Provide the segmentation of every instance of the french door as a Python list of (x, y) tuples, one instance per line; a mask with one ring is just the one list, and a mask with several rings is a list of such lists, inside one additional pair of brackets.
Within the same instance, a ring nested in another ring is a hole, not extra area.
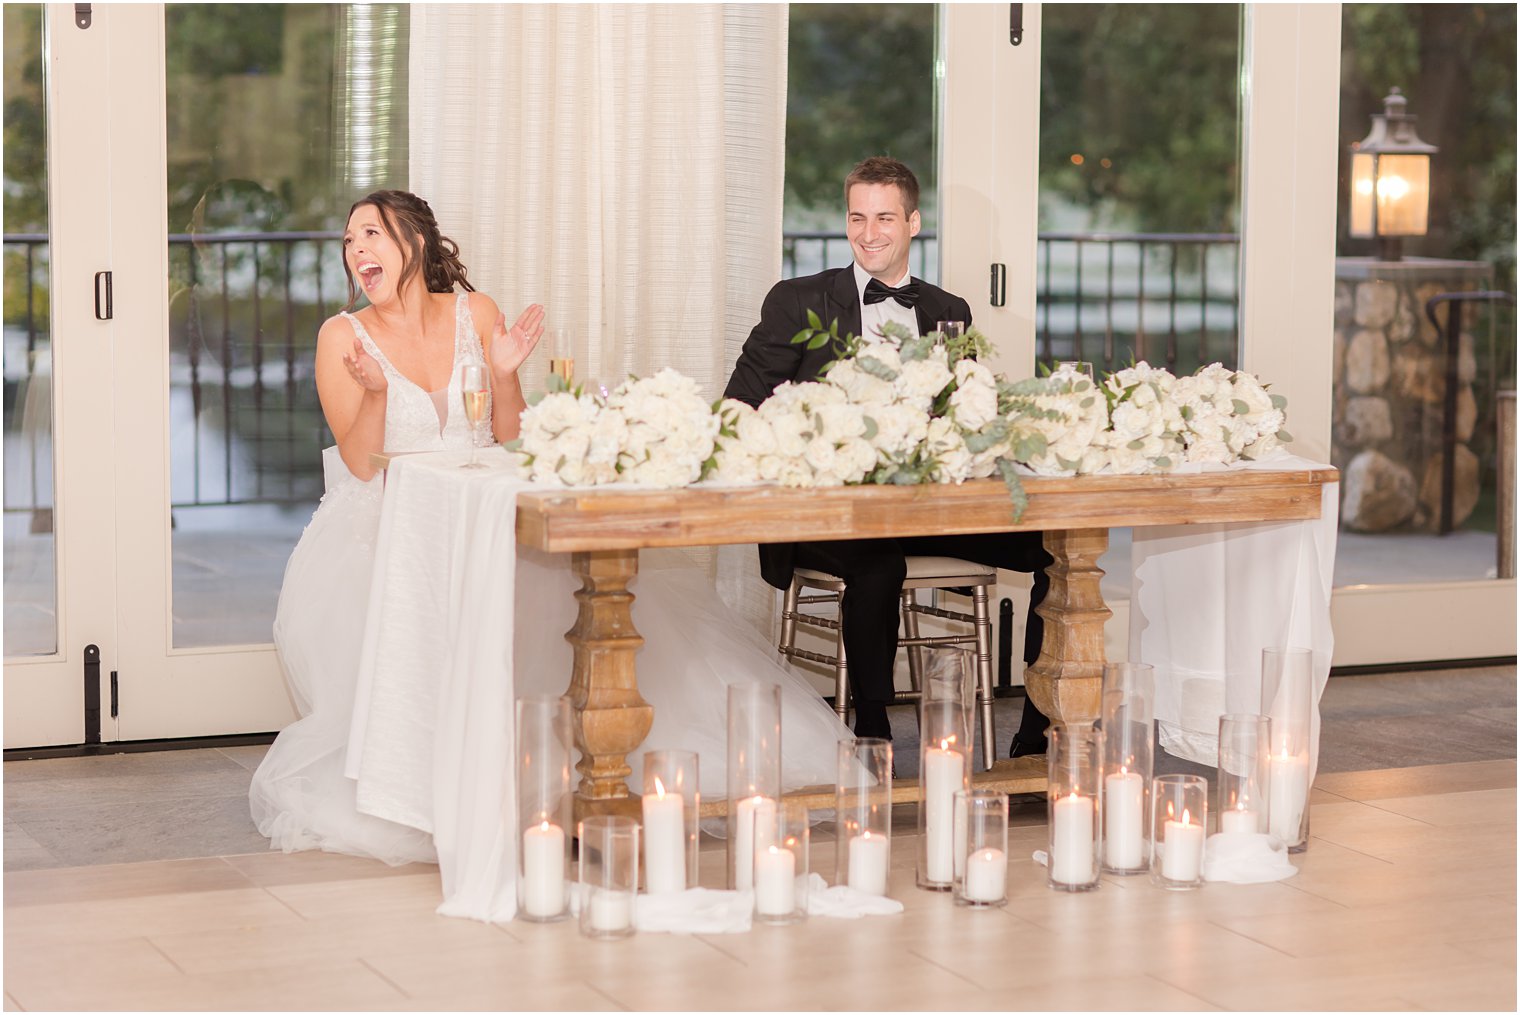
[[(1228, 320), (1238, 320), (1237, 364), (1266, 378), (1287, 398), (1297, 454), (1328, 462), (1341, 437), (1332, 380), (1343, 367), (1334, 347), (1337, 324), (1337, 157), (1360, 133), (1338, 138), (1336, 116), (1342, 97), (1342, 4), (1244, 4), (1231, 12), (1152, 4), (1155, 16), (1198, 18), (1187, 39), (1198, 52), (1211, 42), (1197, 31), (1207, 15), (1239, 18), (1238, 118), (1239, 181), (1199, 179), (1200, 165), (1177, 165), (1176, 177), (1199, 191), (1237, 184), (1239, 267), (1230, 273), (1239, 299)], [(997, 340), (998, 370), (1029, 377), (1041, 357), (1052, 312), (1040, 295), (1049, 276), (1050, 244), (1041, 234), (1042, 158), (1041, 89), (1060, 76), (1041, 72), (1073, 56), (1047, 49), (1072, 43), (1072, 35), (1044, 31), (1046, 21), (1069, 22), (1075, 9), (1040, 5), (947, 4), (942, 23), (941, 249), (943, 282), (971, 302), (974, 319)], [(1332, 605), (1336, 666), (1378, 665), (1510, 656), (1516, 653), (1516, 585), (1513, 577), (1484, 577), (1481, 559), (1471, 579), (1389, 563), (1399, 553), (1396, 538), (1379, 548), (1375, 537), (1343, 535)], [(1129, 95), (1180, 84), (1232, 93), (1237, 86), (1172, 63), (1155, 69), (1166, 81), (1129, 80)], [(1156, 136), (1178, 135), (1194, 149), (1209, 135), (1190, 129), (1181, 105), (1172, 117), (1153, 116), (1138, 126)], [(1128, 605), (1111, 596), (1115, 616), (1106, 629), (1109, 658), (1122, 658), (1127, 641)], [(1069, 136), (1074, 149), (1054, 153), (1076, 165), (1109, 152), (1078, 148), (1082, 141), (1105, 142), (1101, 131)], [(1142, 66), (1148, 39), (1131, 34), (1110, 40), (1126, 50), (1125, 66)], [(1100, 18), (1126, 16), (1119, 5), (1082, 8)], [(1394, 534), (1418, 546), (1440, 538), (1415, 532)], [(1081, 237), (1088, 249), (1102, 248), (1106, 234)], [(1014, 16), (1022, 30), (1014, 45)]]
[[(19, 747), (215, 735), (278, 729), (294, 717), (265, 625), (243, 638), (176, 638), (176, 613), (190, 609), (195, 592), (176, 588), (171, 375), (180, 369), (170, 351), (170, 279), (165, 110), (165, 14), (162, 5), (53, 5), (45, 7), (41, 56), (45, 67), (46, 245), (49, 268), (36, 276), (51, 341), (50, 405), (37, 411), (52, 421), (44, 442), (51, 456), (40, 469), (47, 506), (30, 506), (32, 518), (50, 516), (51, 546), (32, 544), (54, 582), (39, 592), (6, 566), (5, 747)], [(30, 596), (37, 601), (31, 615), (14, 612), (11, 605)], [(12, 514), (7, 497), (7, 556), (14, 554)], [(6, 377), (16, 372), (7, 320)], [(199, 566), (215, 571), (219, 560), (210, 552)], [(29, 394), (43, 385), (41, 377), (27, 376)], [(15, 456), (9, 432), (6, 457)]]

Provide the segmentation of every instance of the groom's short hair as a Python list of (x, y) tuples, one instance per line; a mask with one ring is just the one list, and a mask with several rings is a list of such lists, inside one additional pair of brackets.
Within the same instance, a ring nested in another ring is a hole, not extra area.
[(851, 186), (858, 184), (890, 184), (898, 187), (904, 206), (904, 214), (910, 216), (918, 210), (919, 196), (919, 184), (912, 170), (902, 162), (885, 156), (873, 156), (865, 159), (855, 165), (847, 176), (844, 185), (844, 195), (847, 208)]

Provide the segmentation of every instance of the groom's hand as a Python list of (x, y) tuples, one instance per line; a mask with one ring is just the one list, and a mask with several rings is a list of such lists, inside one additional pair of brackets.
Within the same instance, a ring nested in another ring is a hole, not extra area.
[(509, 328), (504, 314), (499, 314), (493, 329), (490, 352), (490, 361), (494, 370), (500, 375), (512, 374), (517, 370), (536, 346), (543, 333), (545, 313), (542, 305), (534, 304), (526, 308), (513, 325)]

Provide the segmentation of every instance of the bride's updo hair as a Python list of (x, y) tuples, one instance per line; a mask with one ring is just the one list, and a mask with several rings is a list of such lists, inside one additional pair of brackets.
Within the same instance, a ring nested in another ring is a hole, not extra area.
[[(425, 200), (409, 192), (397, 190), (381, 190), (369, 194), (350, 206), (349, 218), (359, 207), (367, 205), (375, 207), (387, 232), (403, 251), (403, 268), (397, 283), (398, 296), (417, 272), (422, 271), (427, 291), (438, 293), (453, 292), (456, 284), (467, 292), (476, 291), (467, 278), (467, 269), (460, 260), (458, 245), (441, 234), (433, 211)], [(348, 283), (349, 301), (346, 309), (351, 310), (357, 304), (361, 291), (344, 257), (344, 270)]]

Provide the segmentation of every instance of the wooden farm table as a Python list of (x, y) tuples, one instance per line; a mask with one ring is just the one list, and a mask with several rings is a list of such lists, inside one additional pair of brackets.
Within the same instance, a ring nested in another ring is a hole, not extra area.
[[(1029, 696), (1051, 721), (1096, 719), (1104, 660), (1103, 627), (1111, 613), (1102, 600), (1097, 560), (1107, 547), (1109, 527), (1303, 520), (1319, 518), (1322, 484), (1339, 480), (1334, 468), (1284, 470), (1220, 471), (1199, 474), (1023, 479), (1029, 507), (1015, 523), (1008, 493), (1001, 480), (972, 481), (961, 485), (863, 486), (800, 490), (772, 487), (522, 492), (518, 498), (516, 532), (519, 544), (572, 555), (572, 569), (581, 581), (578, 618), (568, 636), (574, 651), (571, 691), (580, 751), (577, 814), (608, 812), (637, 814), (638, 800), (626, 789), (627, 757), (639, 748), (653, 721), (653, 707), (639, 696), (633, 656), (643, 640), (632, 624), (629, 582), (637, 572), (640, 548), (1041, 530), (1052, 557), (1050, 591), (1038, 611), (1045, 621), (1041, 658), (1024, 676)], [(1038, 792), (1046, 786), (1044, 757), (1003, 760), (973, 781), (1010, 792)], [(816, 792), (819, 806), (832, 806), (832, 789), (817, 787)], [(911, 799), (912, 787), (899, 784), (893, 797)]]

